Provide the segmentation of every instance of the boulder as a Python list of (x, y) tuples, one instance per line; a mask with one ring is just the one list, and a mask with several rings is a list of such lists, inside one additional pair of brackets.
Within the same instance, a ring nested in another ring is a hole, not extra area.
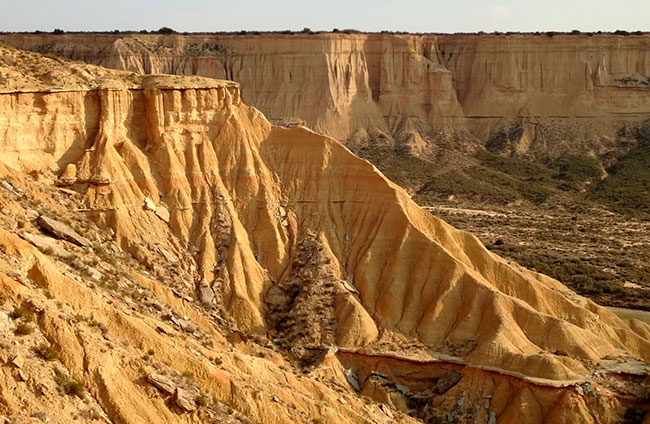
[(20, 355), (15, 355), (11, 361), (11, 364), (15, 366), (17, 368), (22, 368), (24, 364), (24, 357)]
[(348, 382), (353, 388), (355, 391), (360, 392), (361, 390), (361, 386), (355, 373), (350, 369), (346, 369), (345, 371), (345, 375)]
[(198, 328), (195, 324), (188, 320), (179, 318), (172, 316), (170, 320), (184, 331), (191, 333), (192, 333), (198, 330)]
[(175, 263), (179, 260), (177, 256), (171, 252), (167, 250), (162, 248), (157, 248), (158, 252), (163, 256), (166, 261), (171, 263)]
[(58, 182), (61, 184), (74, 184), (77, 180), (77, 168), (75, 164), (67, 164), (60, 176)]
[(59, 187), (58, 189), (60, 192), (69, 196), (75, 196), (79, 194), (79, 193), (73, 190), (67, 189), (68, 188)]
[(11, 184), (7, 181), (4, 180), (0, 182), (0, 185), (6, 190), (10, 192), (15, 195), (17, 195), (19, 194)]
[(451, 370), (438, 379), (436, 383), (436, 392), (440, 394), (446, 393), (450, 389), (454, 386), (460, 381), (462, 377), (462, 373), (458, 370)]
[(156, 207), (155, 202), (154, 204), (153, 200), (148, 197), (145, 197), (144, 201), (144, 205), (146, 209), (150, 210), (155, 212), (157, 208)]
[(497, 422), (496, 417), (496, 413), (493, 411), (492, 410), (489, 414), (488, 420), (487, 423), (490, 424), (496, 424)]
[(265, 298), (266, 303), (273, 306), (280, 306), (284, 305), (288, 303), (289, 299), (282, 289), (277, 286), (272, 286), (267, 292)]
[(175, 391), (174, 398), (174, 402), (178, 407), (187, 412), (191, 412), (197, 409), (197, 405), (193, 395), (188, 391), (182, 388), (177, 387)]
[(201, 286), (198, 291), (199, 299), (200, 302), (207, 305), (212, 303), (214, 299), (214, 293), (212, 289), (210, 287), (206, 286)]
[(76, 256), (59, 245), (55, 240), (50, 237), (24, 232), (26, 233), (21, 234), (21, 237), (39, 249), (43, 251), (51, 251), (55, 255), (59, 257), (68, 258)]
[(169, 223), (170, 219), (170, 213), (166, 207), (162, 206), (158, 206), (155, 210), (155, 214), (161, 219), (167, 223)]
[(40, 227), (52, 234), (56, 237), (84, 247), (90, 246), (91, 242), (87, 239), (79, 234), (69, 226), (46, 216), (38, 216), (37, 222)]
[(341, 280), (345, 288), (345, 289), (354, 294), (359, 295), (359, 292), (353, 284), (351, 279), (346, 279), (348, 280)]
[(147, 381), (159, 389), (166, 394), (171, 395), (175, 393), (176, 388), (176, 384), (170, 379), (160, 374), (152, 373), (147, 376)]
[(410, 394), (411, 392), (409, 388), (409, 387), (406, 386), (401, 384), (395, 383), (395, 388), (401, 393), (405, 395)]

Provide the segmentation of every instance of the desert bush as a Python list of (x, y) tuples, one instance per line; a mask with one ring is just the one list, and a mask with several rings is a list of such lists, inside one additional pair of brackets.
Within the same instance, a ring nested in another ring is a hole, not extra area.
[(589, 194), (589, 198), (604, 204), (615, 211), (627, 214), (647, 216), (650, 212), (650, 175), (647, 171), (650, 166), (650, 123), (645, 126), (631, 131), (627, 138), (632, 139), (633, 147), (629, 152), (618, 159), (615, 164), (607, 169), (608, 176), (593, 187)]
[(207, 396), (203, 394), (200, 395), (195, 398), (195, 400), (196, 404), (200, 407), (204, 407), (207, 406), (210, 400), (211, 399)]
[(15, 335), (28, 335), (32, 333), (33, 332), (33, 328), (29, 324), (23, 323), (19, 323), (14, 331)]
[(62, 388), (67, 395), (82, 397), (85, 391), (84, 385), (80, 382), (66, 375), (57, 368), (54, 369), (55, 375), (54, 379), (57, 384)]
[(15, 307), (13, 311), (11, 312), (10, 317), (15, 320), (20, 319), (21, 319), (25, 321), (33, 321), (34, 319), (34, 313), (23, 305), (22, 305)]
[(59, 351), (53, 345), (49, 345), (45, 343), (42, 343), (34, 348), (34, 352), (35, 352), (37, 356), (44, 360), (49, 361), (54, 361), (58, 359), (60, 355)]
[(580, 188), (578, 184), (585, 183), (591, 183), (599, 181), (603, 171), (599, 160), (593, 157), (582, 155), (567, 155), (554, 160), (549, 163), (549, 167), (557, 171), (557, 173), (553, 178), (566, 182), (571, 187), (575, 189)]

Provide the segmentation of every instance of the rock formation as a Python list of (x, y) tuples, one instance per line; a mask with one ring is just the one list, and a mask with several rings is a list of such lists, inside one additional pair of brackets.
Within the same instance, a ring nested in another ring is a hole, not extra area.
[(605, 152), (614, 148), (616, 131), (626, 125), (650, 118), (650, 35), (575, 34), (446, 35), (333, 34), (183, 35), (11, 34), (1, 36), (2, 40), (17, 47), (135, 72), (194, 75), (235, 80), (241, 84), (243, 101), (258, 108), (273, 122), (300, 123), (350, 144), (380, 143), (382, 134), (401, 147), (417, 154), (428, 154), (438, 146), (450, 144), (465, 150), (477, 141), (499, 151), (538, 156), (558, 156), (566, 152)]
[[(61, 351), (58, 361), (66, 368), (54, 377), (63, 388), (71, 387), (68, 373), (86, 386), (92, 403), (115, 422), (184, 422), (218, 416), (224, 403), (257, 422), (351, 422), (416, 421), (399, 410), (426, 420), (436, 416), (458, 421), (470, 417), (511, 422), (525, 415), (527, 422), (615, 422), (631, 408), (645, 412), (649, 406), (643, 399), (650, 356), (650, 326), (637, 321), (625, 321), (547, 277), (525, 269), (488, 252), (475, 236), (457, 230), (417, 206), (402, 189), (386, 179), (372, 164), (358, 158), (339, 142), (303, 127), (274, 127), (258, 110), (241, 102), (238, 83), (194, 77), (145, 76), (45, 58), (3, 48), (0, 55), (0, 77), (5, 81), (0, 96), (0, 173), (4, 178), (0, 217), (0, 291), (14, 311), (21, 305), (37, 314), (38, 336)], [(23, 220), (30, 206), (39, 222), (57, 220), (94, 245), (87, 248), (61, 240), (66, 249), (88, 259), (76, 265), (46, 249), (39, 250), (16, 236), (19, 231), (37, 233), (36, 221)], [(20, 414), (16, 396), (28, 399), (30, 411), (54, 399), (40, 401), (28, 393), (35, 381), (17, 388), (6, 362), (0, 392), (2, 414)], [(361, 386), (361, 394), (382, 403), (363, 404), (343, 367)], [(44, 366), (30, 353), (31, 370)], [(67, 422), (63, 411), (56, 422)]]

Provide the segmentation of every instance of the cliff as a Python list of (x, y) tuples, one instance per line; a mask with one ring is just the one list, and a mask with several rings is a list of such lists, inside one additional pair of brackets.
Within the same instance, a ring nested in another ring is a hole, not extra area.
[[(170, 413), (162, 399), (140, 386), (143, 364), (137, 349), (151, 348), (177, 374), (190, 370), (204, 391), (260, 422), (382, 422), (386, 410), (365, 408), (346, 383), (339, 360), (358, 373), (363, 390), (376, 400), (413, 414), (403, 398), (426, 389), (412, 371), (423, 367), (430, 386), (454, 369), (460, 370), (457, 389), (438, 389), (435, 407), (446, 414), (483, 404), (485, 395), (500, 399), (480, 413), (509, 420), (526, 413), (531, 423), (577, 414), (585, 420), (622, 417), (630, 401), (608, 385), (612, 374), (650, 362), (650, 327), (637, 321), (624, 321), (549, 278), (520, 267), (488, 252), (475, 236), (457, 230), (418, 207), (404, 191), (335, 140), (306, 129), (275, 127), (257, 110), (242, 103), (237, 84), (228, 81), (104, 72), (100, 69), (3, 49), (1, 75), (26, 75), (23, 85), (14, 81), (0, 93), (0, 147), (3, 177), (12, 183), (3, 186), (2, 291), (14, 306), (26, 301), (39, 305), (37, 325), (44, 338), (61, 349), (61, 364), (85, 382), (98, 405), (116, 422), (192, 422), (192, 415)], [(102, 257), (78, 276), (52, 248), (38, 250), (16, 236), (32, 230), (31, 224), (18, 224), (24, 207), (39, 205), (38, 198), (49, 205), (36, 212), (72, 217), (82, 214), (104, 231), (93, 237), (106, 245), (84, 250), (76, 248), (80, 255), (99, 254), (107, 249), (130, 254), (136, 261), (113, 266)], [(308, 376), (298, 379), (275, 349), (309, 363), (315, 349), (340, 352), (340, 356), (326, 356)], [(100, 334), (76, 327), (74, 313), (105, 323), (108, 332), (125, 339), (115, 351), (103, 349)], [(412, 387), (406, 393), (390, 391), (364, 371), (375, 361), (392, 380)], [(80, 206), (76, 212), (54, 202), (52, 182), (79, 193)], [(42, 89), (50, 77), (70, 68), (72, 88)], [(174, 338), (166, 319), (193, 335), (187, 342)], [(603, 397), (584, 395), (583, 384), (609, 387)], [(93, 277), (92, 266), (105, 266), (106, 279)], [(267, 340), (254, 348), (243, 334)], [(229, 323), (227, 337), (216, 329)], [(409, 422), (412, 418), (399, 414), (398, 421)]]
[(354, 144), (378, 143), (380, 133), (416, 154), (428, 154), (439, 144), (467, 145), (479, 142), (497, 150), (540, 156), (558, 156), (565, 152), (602, 153), (615, 148), (615, 134), (621, 126), (650, 118), (650, 84), (650, 36), (592, 35), (394, 35), (374, 34), (212, 35), (30, 35), (2, 35), (2, 40), (17, 47), (140, 73), (163, 73), (231, 79), (241, 83), (243, 100), (258, 108), (273, 121), (303, 123), (314, 130)]

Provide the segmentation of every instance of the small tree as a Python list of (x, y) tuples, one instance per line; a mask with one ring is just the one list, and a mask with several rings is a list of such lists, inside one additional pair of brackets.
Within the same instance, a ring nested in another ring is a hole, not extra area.
[(65, 33), (66, 32), (61, 29), (58, 28), (54, 29), (53, 34), (56, 35), (60, 35)]
[(173, 34), (177, 32), (171, 28), (167, 27), (161, 27), (157, 32), (160, 34)]

